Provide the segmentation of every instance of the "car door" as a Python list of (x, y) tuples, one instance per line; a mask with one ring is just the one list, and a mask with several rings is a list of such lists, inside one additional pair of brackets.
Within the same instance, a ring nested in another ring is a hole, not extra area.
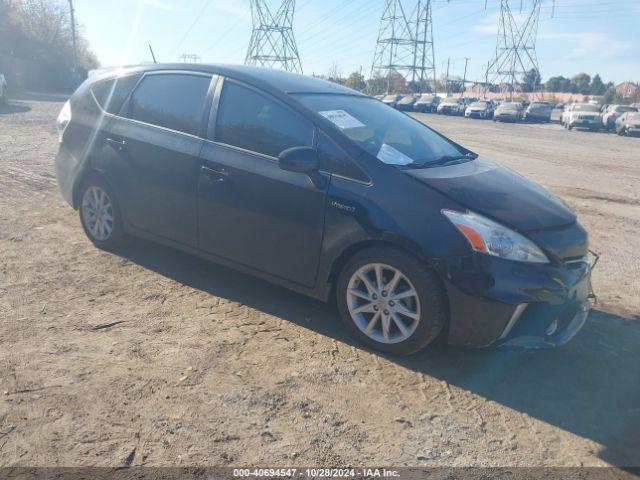
[(233, 80), (226, 79), (218, 85), (209, 134), (202, 151), (202, 164), (198, 182), (199, 248), (206, 252), (307, 287), (314, 287), (323, 233), (326, 194), (329, 176), (318, 172), (313, 181), (307, 174), (285, 171), (279, 168), (277, 157), (283, 150), (296, 146), (314, 146), (315, 129), (311, 123), (284, 104), (265, 93)]
[(145, 74), (131, 94), (123, 109), (123, 116), (114, 118), (109, 127), (107, 141), (115, 159), (111, 163), (111, 169), (115, 170), (124, 215), (128, 224), (139, 230), (187, 246), (197, 246), (197, 204), (196, 193), (202, 138), (208, 113), (212, 75), (173, 71)]

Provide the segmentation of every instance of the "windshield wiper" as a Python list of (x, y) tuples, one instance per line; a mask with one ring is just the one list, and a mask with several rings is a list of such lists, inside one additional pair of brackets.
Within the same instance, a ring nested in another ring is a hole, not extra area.
[(438, 158), (434, 160), (421, 164), (421, 167), (431, 167), (452, 165), (460, 163), (464, 160), (466, 161), (476, 159), (479, 155), (469, 152), (461, 155), (445, 155)]

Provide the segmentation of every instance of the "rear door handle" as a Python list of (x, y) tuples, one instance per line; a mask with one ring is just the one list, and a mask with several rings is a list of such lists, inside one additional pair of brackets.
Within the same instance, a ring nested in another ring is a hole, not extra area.
[(201, 169), (201, 173), (205, 175), (215, 182), (223, 182), (227, 180), (229, 174), (227, 170), (222, 167), (216, 169), (202, 165)]
[(123, 150), (126, 146), (126, 141), (124, 140), (120, 140), (108, 137), (109, 138), (106, 138), (107, 143), (113, 147), (117, 150)]

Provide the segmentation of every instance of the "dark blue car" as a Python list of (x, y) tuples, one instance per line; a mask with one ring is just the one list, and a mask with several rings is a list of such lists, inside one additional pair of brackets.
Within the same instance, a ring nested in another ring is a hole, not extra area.
[(367, 96), (327, 81), (282, 72), (246, 67), (197, 65), (151, 65), (103, 72), (88, 79), (64, 107), (58, 119), (60, 147), (56, 162), (58, 182), (64, 197), (79, 213), (81, 223), (89, 239), (100, 248), (116, 249), (130, 236), (150, 239), (263, 278), (314, 298), (336, 301), (342, 320), (358, 339), (374, 348), (397, 354), (415, 353), (440, 336), (450, 343), (475, 346), (500, 345), (553, 346), (569, 341), (586, 320), (590, 290), (587, 236), (574, 215), (560, 200), (527, 179), (453, 142), (414, 119)]

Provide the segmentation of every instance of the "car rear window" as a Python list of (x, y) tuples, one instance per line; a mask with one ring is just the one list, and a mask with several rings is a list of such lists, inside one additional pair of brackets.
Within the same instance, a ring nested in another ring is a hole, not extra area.
[(129, 107), (129, 117), (139, 121), (193, 135), (197, 135), (202, 121), (207, 94), (211, 80), (211, 76), (187, 74), (155, 74), (146, 76), (132, 94)]
[(252, 89), (243, 86), (231, 81), (225, 81), (219, 106), (215, 134), (215, 141), (277, 158), (282, 151), (292, 147), (303, 146), (312, 146), (314, 129), (313, 125), (280, 103), (265, 96)]
[(98, 82), (90, 88), (96, 100), (102, 109), (112, 114), (118, 114), (123, 104), (131, 91), (141, 78), (141, 74), (137, 74), (113, 78)]

